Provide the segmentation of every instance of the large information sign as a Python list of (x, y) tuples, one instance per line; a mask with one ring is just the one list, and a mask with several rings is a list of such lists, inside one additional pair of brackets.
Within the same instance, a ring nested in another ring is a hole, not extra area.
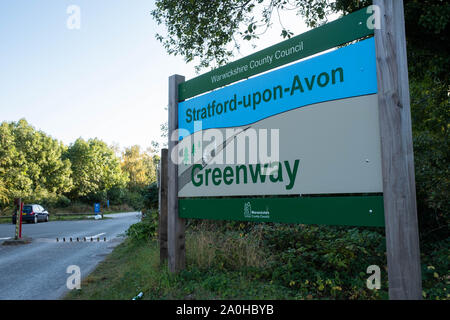
[[(254, 221), (382, 226), (384, 222), (377, 87), (377, 76), (374, 37), (320, 55), (181, 102), (178, 107), (179, 144), (178, 149), (182, 158), (178, 167), (179, 212), (182, 218), (228, 219)], [(309, 43), (301, 41), (289, 48), (278, 50), (258, 60), (247, 60), (248, 68), (269, 64), (289, 54), (303, 50)], [(218, 81), (217, 75), (212, 75), (211, 82)]]
[[(180, 103), (178, 111), (181, 140), (179, 147), (187, 157), (179, 167), (179, 197), (186, 198), (228, 196), (275, 196), (270, 198), (244, 198), (230, 200), (194, 199), (180, 200), (180, 214), (184, 217), (313, 223), (383, 225), (382, 196), (349, 197), (305, 197), (309, 195), (371, 193), (381, 193), (382, 189), (376, 70), (374, 40), (371, 38), (319, 56)], [(201, 161), (195, 161), (196, 152), (200, 152)], [(214, 153), (206, 165), (204, 159)], [(295, 198), (278, 196), (299, 195)]]

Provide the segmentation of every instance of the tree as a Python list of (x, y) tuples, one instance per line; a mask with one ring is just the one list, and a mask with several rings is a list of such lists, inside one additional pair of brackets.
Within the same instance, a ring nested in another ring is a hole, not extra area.
[(5, 186), (4, 182), (1, 179), (0, 182), (0, 204), (4, 204), (3, 205), (9, 202), (8, 191)]
[(131, 189), (141, 188), (146, 186), (155, 181), (156, 181), (156, 171), (154, 162), (153, 157), (146, 152), (141, 152), (140, 147), (136, 145), (125, 149), (122, 155), (122, 170), (127, 173), (129, 178), (128, 187)]
[(120, 164), (120, 160), (115, 154), (114, 150), (108, 147), (106, 143), (97, 139), (90, 139), (86, 141), (80, 138), (70, 145), (65, 156), (72, 164), (74, 188), (71, 192), (71, 197), (76, 198), (101, 193), (105, 195), (108, 190), (115, 186), (120, 187), (124, 187), (128, 181), (126, 174), (121, 169)]
[(16, 141), (13, 130), (16, 124), (12, 123), (3, 122), (0, 127), (0, 179), (5, 189), (3, 192), (2, 197), (8, 199), (5, 203), (8, 203), (15, 197), (22, 195), (28, 195), (31, 191), (33, 182), (27, 173), (28, 168), (25, 157), (21, 157), (19, 151), (16, 146)]
[[(333, 13), (346, 14), (370, 5), (373, 1), (367, 0), (338, 0), (333, 2), (326, 0), (224, 0), (220, 1), (200, 0), (156, 0), (156, 8), (152, 12), (152, 16), (158, 24), (165, 24), (167, 31), (166, 35), (157, 34), (156, 38), (163, 44), (169, 54), (180, 55), (188, 62), (198, 59), (197, 71), (215, 64), (220, 66), (228, 62), (243, 41), (253, 41), (263, 34), (275, 21), (281, 24), (282, 30), (280, 38), (289, 38), (295, 33), (283, 27), (282, 20), (283, 12), (295, 10), (305, 21), (309, 27), (315, 27), (326, 22), (329, 15)], [(449, 57), (448, 53), (450, 43), (449, 39), (450, 3), (442, 0), (405, 0), (405, 16), (410, 69), (414, 73), (431, 73), (448, 84)]]
[(37, 130), (28, 124), (26, 120), (22, 119), (17, 122), (3, 122), (0, 127), (0, 197), (5, 204), (9, 204), (13, 198), (19, 197), (26, 198), (33, 198), (41, 194), (50, 194), (54, 195), (68, 192), (72, 188), (71, 167), (69, 160), (62, 160), (62, 154), (65, 152), (66, 148), (63, 144), (42, 132)]

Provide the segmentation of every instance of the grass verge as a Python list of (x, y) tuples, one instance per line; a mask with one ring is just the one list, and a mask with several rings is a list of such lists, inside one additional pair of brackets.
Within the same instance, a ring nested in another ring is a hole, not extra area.
[(97, 268), (93, 273), (83, 280), (80, 290), (71, 291), (65, 298), (69, 300), (73, 299), (92, 300), (130, 300), (140, 292), (144, 293), (143, 299), (274, 299), (286, 299), (293, 298), (293, 295), (289, 295), (283, 288), (255, 279), (245, 270), (229, 272), (206, 271), (196, 268), (192, 268), (188, 271), (175, 275), (169, 273), (166, 265), (160, 267), (159, 260), (159, 249), (156, 242), (137, 242), (127, 239), (114, 250)]
[[(155, 215), (150, 215), (147, 221), (132, 225), (127, 232), (128, 238), (113, 251), (82, 283), (80, 290), (71, 291), (64, 299), (133, 299), (140, 291), (144, 293), (143, 299), (327, 299), (387, 299), (387, 278), (384, 234), (382, 229), (341, 227), (242, 223), (195, 221), (188, 221), (186, 235), (186, 251), (187, 269), (175, 275), (168, 273), (166, 262), (162, 267), (159, 262), (159, 247), (155, 239), (156, 225)], [(449, 240), (445, 239), (437, 244), (422, 246), (423, 297), (427, 299), (449, 299), (447, 288), (449, 284)], [(365, 286), (369, 276), (366, 272), (367, 267), (375, 264), (381, 267), (381, 290), (370, 290)]]

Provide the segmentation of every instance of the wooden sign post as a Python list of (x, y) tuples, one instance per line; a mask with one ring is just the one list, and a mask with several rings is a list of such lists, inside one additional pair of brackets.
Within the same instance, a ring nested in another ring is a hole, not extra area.
[(169, 80), (168, 133), (169, 140), (168, 145), (168, 203), (168, 263), (170, 272), (178, 272), (184, 269), (186, 264), (185, 251), (185, 220), (179, 217), (178, 210), (178, 164), (176, 163), (178, 156), (174, 151), (177, 152), (178, 137), (174, 138), (174, 133), (178, 128), (178, 85), (185, 80), (184, 76), (176, 75), (172, 75)]
[(167, 179), (168, 151), (167, 149), (161, 149), (161, 159), (160, 161), (158, 178), (159, 184), (159, 234), (160, 256), (160, 263), (161, 265), (167, 260), (168, 256), (167, 240), (168, 232), (167, 228), (168, 218), (168, 205), (167, 201), (168, 191)]
[(389, 299), (422, 299), (420, 254), (419, 245), (413, 151), (408, 74), (405, 33), (403, 0), (374, 0), (374, 5), (378, 6), (380, 21), (380, 28), (374, 30), (376, 46), (378, 85), (379, 116), (381, 143), (384, 205), (389, 287)]

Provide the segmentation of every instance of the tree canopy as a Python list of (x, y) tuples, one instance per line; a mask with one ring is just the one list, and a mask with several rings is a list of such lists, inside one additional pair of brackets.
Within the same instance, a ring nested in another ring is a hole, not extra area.
[(38, 131), (28, 124), (26, 120), (22, 119), (17, 122), (8, 123), (4, 122), (0, 124), (0, 199), (7, 203), (12, 199), (16, 197), (27, 197), (33, 194), (38, 194), (43, 192), (54, 193), (64, 193), (69, 191), (73, 185), (71, 174), (71, 165), (69, 160), (62, 159), (62, 155), (66, 152), (66, 148), (62, 143), (40, 131)]
[[(156, 0), (156, 8), (152, 12), (152, 16), (158, 24), (166, 25), (167, 34), (156, 34), (157, 39), (163, 44), (169, 54), (180, 55), (188, 62), (199, 59), (197, 70), (215, 65), (222, 65), (226, 63), (233, 57), (234, 49), (238, 49), (243, 41), (253, 41), (261, 35), (274, 23), (280, 23), (282, 31), (279, 39), (291, 37), (296, 30), (289, 30), (283, 26), (283, 13), (294, 10), (302, 18), (309, 27), (315, 27), (326, 22), (329, 16), (334, 13), (344, 15), (370, 5), (373, 1), (367, 0), (338, 0), (333, 2), (326, 0), (224, 0), (220, 1), (200, 0)], [(411, 72), (419, 74), (427, 73), (442, 80), (448, 79), (449, 59), (448, 52), (449, 40), (450, 2), (441, 0), (404, 0), (405, 8), (405, 19)]]
[(156, 181), (156, 168), (152, 158), (149, 154), (145, 152), (141, 152), (140, 147), (141, 146), (135, 145), (125, 149), (125, 150), (122, 154), (122, 170), (127, 173), (129, 178), (128, 187), (131, 189), (141, 187), (145, 187), (151, 183)]
[(114, 186), (124, 187), (128, 181), (127, 175), (122, 172), (120, 164), (120, 160), (115, 154), (113, 150), (106, 145), (103, 141), (96, 139), (90, 139), (86, 141), (80, 138), (69, 146), (66, 156), (72, 164), (72, 175), (74, 183), (74, 187), (71, 192), (75, 196), (85, 196), (91, 193), (96, 193), (109, 190)]

